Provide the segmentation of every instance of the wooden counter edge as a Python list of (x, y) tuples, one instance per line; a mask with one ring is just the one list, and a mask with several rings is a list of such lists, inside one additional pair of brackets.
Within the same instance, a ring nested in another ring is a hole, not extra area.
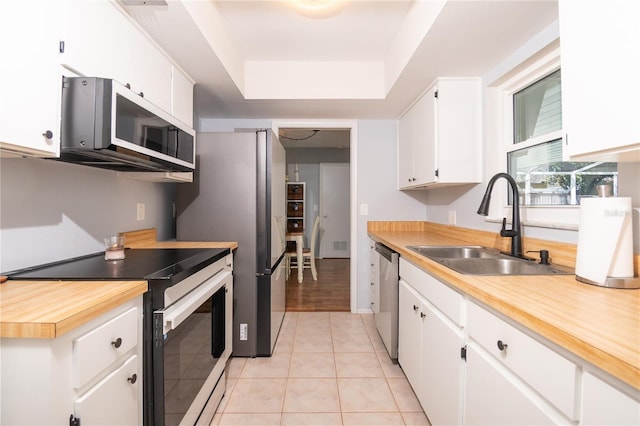
[(120, 293), (116, 296), (111, 297), (98, 304), (89, 307), (61, 321), (56, 324), (55, 337), (58, 337), (95, 318), (140, 295), (144, 294), (148, 289), (148, 285), (147, 281), (131, 281), (137, 285)]
[(101, 300), (100, 303), (95, 303), (57, 322), (40, 323), (26, 322), (4, 322), (0, 323), (0, 338), (56, 338), (88, 322), (126, 302), (146, 292), (148, 288), (148, 281), (130, 281), (134, 285), (126, 290), (114, 296), (110, 296), (105, 300)]

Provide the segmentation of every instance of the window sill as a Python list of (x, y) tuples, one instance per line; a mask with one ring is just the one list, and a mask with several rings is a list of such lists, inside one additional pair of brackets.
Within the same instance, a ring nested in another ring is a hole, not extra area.
[[(521, 222), (522, 226), (531, 227), (563, 230), (578, 231), (578, 223), (561, 223), (555, 222), (553, 223), (544, 221), (528, 220), (522, 220)], [(488, 217), (484, 221), (492, 223), (497, 223), (501, 224), (503, 219), (499, 218)], [(511, 223), (510, 218), (507, 218), (508, 223)]]

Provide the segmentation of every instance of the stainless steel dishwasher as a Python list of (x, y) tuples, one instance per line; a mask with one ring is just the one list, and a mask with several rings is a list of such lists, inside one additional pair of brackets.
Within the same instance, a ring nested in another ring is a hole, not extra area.
[(399, 257), (398, 253), (380, 243), (376, 243), (375, 249), (379, 256), (379, 272), (378, 274), (379, 286), (378, 294), (379, 302), (374, 310), (374, 316), (377, 329), (391, 359), (396, 363), (398, 356), (398, 301), (399, 279)]

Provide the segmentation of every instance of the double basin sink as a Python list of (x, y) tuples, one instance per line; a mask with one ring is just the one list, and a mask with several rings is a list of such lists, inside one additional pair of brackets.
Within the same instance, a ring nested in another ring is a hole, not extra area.
[(491, 248), (480, 246), (408, 246), (407, 248), (460, 273), (470, 275), (560, 275), (573, 273), (554, 266), (537, 263), (533, 260), (519, 258), (508, 255)]

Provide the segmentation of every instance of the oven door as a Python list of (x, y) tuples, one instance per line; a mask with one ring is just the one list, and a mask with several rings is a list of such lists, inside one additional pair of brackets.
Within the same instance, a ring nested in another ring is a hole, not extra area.
[(164, 309), (154, 312), (153, 380), (154, 406), (154, 425), (201, 424), (207, 418), (212, 417), (224, 392), (224, 369), (231, 352), (228, 337), (232, 331), (232, 322), (227, 319), (230, 315), (232, 299), (232, 275), (230, 271), (225, 270), (210, 278), (183, 297)]

